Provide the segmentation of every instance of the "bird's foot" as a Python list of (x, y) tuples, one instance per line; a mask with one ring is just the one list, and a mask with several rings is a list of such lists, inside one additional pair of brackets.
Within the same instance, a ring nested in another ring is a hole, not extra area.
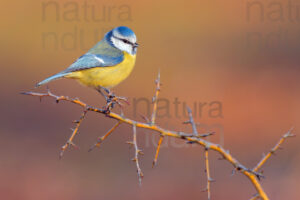
[(124, 104), (122, 103), (125, 103), (129, 105), (129, 102), (127, 98), (125, 97), (121, 97), (117, 96), (112, 92), (110, 91), (106, 97), (106, 103), (105, 110), (109, 113), (111, 110), (116, 104), (122, 108), (124, 107)]

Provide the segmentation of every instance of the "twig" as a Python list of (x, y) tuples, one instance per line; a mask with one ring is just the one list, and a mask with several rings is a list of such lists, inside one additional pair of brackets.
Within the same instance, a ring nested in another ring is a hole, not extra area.
[(259, 163), (252, 169), (253, 172), (257, 172), (263, 165), (271, 156), (273, 154), (279, 149), (280, 149), (281, 144), (288, 138), (290, 137), (294, 137), (296, 135), (292, 134), (292, 132), (293, 128), (291, 128), (287, 133), (282, 136), (277, 144), (264, 156), (263, 157)]
[(165, 136), (161, 135), (160, 136), (156, 150), (155, 158), (154, 159), (152, 164), (152, 168), (157, 165), (158, 153), (159, 155), (160, 148), (163, 141), (164, 137)]
[(184, 122), (184, 124), (191, 124), (193, 130), (193, 134), (194, 136), (198, 136), (198, 133), (196, 123), (194, 121), (191, 109), (187, 106), (186, 108), (188, 112), (189, 117), (189, 121)]
[(138, 148), (137, 143), (136, 126), (137, 125), (133, 124), (133, 139), (132, 143), (135, 149), (135, 155), (133, 159), (132, 159), (136, 164), (137, 169), (137, 173), (139, 181), (139, 185), (141, 186), (143, 175), (143, 174), (139, 165), (139, 160), (138, 156), (139, 154), (143, 155), (143, 152), (139, 149)]
[(182, 123), (185, 124), (191, 124), (193, 132), (194, 133), (188, 136), (190, 137), (203, 138), (208, 137), (215, 134), (215, 132), (210, 132), (202, 134), (199, 135), (197, 128), (197, 123), (194, 122), (196, 121), (194, 121), (191, 109), (187, 106), (186, 108), (188, 112), (189, 118), (189, 120)]
[(39, 97), (40, 100), (45, 97), (50, 97), (55, 99), (56, 103), (59, 103), (61, 101), (65, 101), (73, 103), (79, 105), (84, 108), (84, 109), (88, 111), (92, 111), (104, 114), (107, 114), (107, 111), (104, 109), (97, 108), (90, 106), (85, 103), (81, 101), (77, 98), (71, 98), (67, 96), (58, 96), (51, 93), (49, 89), (48, 88), (47, 93), (28, 92), (23, 92), (20, 94), (31, 96), (35, 96)]
[(76, 126), (68, 140), (61, 148), (61, 151), (59, 157), (61, 159), (65, 151), (69, 146), (74, 146), (72, 147), (78, 148), (73, 142), (73, 140), (75, 136), (78, 132), (78, 130), (87, 113), (87, 110), (84, 110), (79, 120), (73, 122), (76, 123)]
[[(194, 135), (194, 133), (191, 134), (180, 132), (177, 133), (183, 137), (190, 137), (199, 138), (203, 138), (214, 135), (216, 133), (214, 132), (210, 132), (198, 135)], [(185, 121), (184, 123), (186, 123)]]
[(205, 148), (205, 166), (206, 166), (205, 170), (207, 178), (207, 185), (206, 192), (207, 190), (208, 200), (212, 199), (211, 198), (211, 196), (210, 183), (214, 181), (211, 177), (210, 174), (209, 163), (208, 154), (208, 150), (209, 149)]
[(215, 134), (215, 132), (210, 132), (202, 134), (201, 134), (196, 137), (198, 137), (203, 138), (211, 136)]
[(161, 83), (160, 82), (160, 73), (159, 71), (158, 76), (155, 82), (156, 86), (156, 89), (154, 97), (152, 99), (153, 107), (153, 111), (151, 119), (151, 124), (154, 125), (155, 123), (155, 121), (157, 113), (157, 109), (158, 97), (160, 90)]
[[(159, 96), (161, 84), (160, 81), (160, 72), (158, 72), (158, 74), (157, 78), (155, 82), (156, 87), (155, 94), (152, 99), (153, 106), (153, 110), (151, 118), (151, 122), (150, 123), (151, 125), (155, 125), (155, 121), (157, 113), (158, 96)], [(160, 135), (160, 136), (157, 147), (155, 157), (153, 161), (152, 166), (153, 168), (157, 163), (158, 155), (160, 150), (161, 144), (164, 138), (163, 135)]]
[(101, 137), (98, 137), (97, 142), (98, 143), (95, 143), (88, 151), (90, 152), (91, 151), (96, 147), (100, 147), (100, 144), (114, 131), (121, 123), (119, 120), (106, 134)]

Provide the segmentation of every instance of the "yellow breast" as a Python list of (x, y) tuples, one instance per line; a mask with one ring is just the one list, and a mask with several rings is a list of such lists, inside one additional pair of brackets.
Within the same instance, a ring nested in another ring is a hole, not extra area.
[(90, 87), (97, 88), (100, 86), (102, 87), (109, 88), (113, 87), (117, 85), (128, 77), (134, 67), (136, 58), (136, 55), (132, 55), (125, 52), (124, 53), (124, 60), (120, 63), (117, 65), (109, 67), (97, 67), (89, 69), (79, 71), (72, 73), (65, 77), (76, 79), (81, 83)]

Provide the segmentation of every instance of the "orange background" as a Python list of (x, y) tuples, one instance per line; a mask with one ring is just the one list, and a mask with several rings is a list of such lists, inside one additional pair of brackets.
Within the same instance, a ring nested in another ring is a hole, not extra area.
[[(206, 199), (206, 192), (201, 192), (206, 186), (204, 169), (203, 148), (195, 146), (191, 147), (179, 141), (168, 139), (160, 153), (157, 167), (152, 170), (151, 165), (155, 150), (152, 139), (159, 139), (148, 131), (138, 129), (138, 141), (145, 154), (141, 160), (141, 166), (144, 173), (143, 186), (139, 189), (135, 165), (130, 160), (133, 156), (133, 149), (128, 150), (127, 142), (132, 136), (131, 127), (123, 125), (97, 149), (90, 153), (86, 152), (98, 136), (103, 134), (114, 124), (113, 120), (90, 112), (80, 128), (80, 132), (75, 139), (75, 143), (80, 146), (80, 150), (67, 151), (63, 159), (58, 161), (59, 149), (71, 134), (72, 120), (79, 118), (82, 109), (69, 103), (57, 104), (48, 98), (41, 102), (36, 98), (19, 95), (23, 91), (45, 91), (45, 88), (34, 89), (35, 84), (45, 78), (64, 69), (87, 50), (80, 46), (80, 42), (87, 48), (92, 47), (95, 42), (95, 31), (101, 39), (102, 33), (117, 25), (127, 25), (135, 31), (140, 45), (135, 69), (127, 80), (113, 90), (119, 95), (126, 96), (131, 99), (144, 97), (150, 100), (154, 93), (154, 81), (160, 68), (163, 86), (161, 96), (169, 100), (171, 117), (158, 118), (160, 126), (175, 130), (191, 131), (190, 127), (180, 124), (187, 118), (175, 116), (173, 102), (175, 97), (193, 107), (194, 103), (210, 103), (216, 101), (222, 102), (223, 117), (212, 118), (208, 113), (209, 107), (203, 107), (202, 116), (195, 116), (196, 121), (209, 126), (219, 124), (224, 130), (217, 129), (217, 134), (210, 139), (215, 142), (220, 142), (220, 137), (224, 136), (224, 146), (246, 166), (253, 167), (259, 160), (263, 152), (267, 152), (289, 128), (294, 127), (296, 135), (300, 125), (299, 62), (299, 47), (300, 20), (294, 7), (300, 7), (299, 1), (271, 1), (210, 0), (178, 1), (115, 1), (94, 0), (85, 1), (92, 7), (87, 14), (99, 17), (107, 16), (102, 21), (86, 20), (84, 16), (84, 1), (53, 1), (54, 5), (43, 11), (43, 5), (49, 1), (7, 1), (1, 3), (0, 57), (2, 73), (0, 87), (1, 93), (0, 160), (0, 199), (21, 199), (25, 200), (64, 199)], [(270, 199), (299, 199), (298, 185), (300, 161), (299, 150), (299, 138), (297, 137), (285, 142), (282, 149), (264, 165), (265, 178), (261, 182)], [(249, 199), (255, 192), (249, 181), (239, 173), (231, 177), (232, 166), (225, 161), (219, 161), (216, 153), (210, 152), (211, 176), (217, 181), (212, 184), (212, 199)], [(72, 80), (61, 80), (48, 84), (53, 93), (77, 97), (92, 105), (100, 106), (104, 103), (102, 97), (94, 91), (84, 87)], [(44, 33), (54, 33), (58, 46), (50, 38), (43, 47), (43, 37)], [(125, 108), (126, 117), (142, 120), (139, 116), (134, 116), (132, 105)], [(72, 21), (72, 14), (67, 13), (73, 6), (77, 7), (78, 20)], [(247, 40), (247, 35), (254, 33), (258, 34), (258, 38)], [(259, 2), (247, 11), (247, 3)], [(119, 14), (127, 8), (130, 16)], [(294, 9), (289, 10), (289, 2), (293, 3)], [(145, 113), (141, 105), (138, 112)], [(277, 13), (282, 7), (282, 17)], [(72, 47), (74, 40), (77, 46)], [(80, 30), (84, 35), (80, 36)]]

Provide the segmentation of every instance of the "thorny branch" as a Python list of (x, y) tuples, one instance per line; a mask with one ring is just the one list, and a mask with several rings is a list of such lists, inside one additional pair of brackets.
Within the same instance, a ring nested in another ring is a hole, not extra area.
[(135, 149), (135, 155), (133, 159), (132, 160), (136, 163), (138, 179), (139, 179), (139, 184), (141, 187), (141, 182), (143, 177), (143, 173), (142, 172), (139, 164), (139, 160), (138, 156), (141, 155), (143, 155), (143, 152), (138, 148), (137, 143), (137, 139), (136, 126), (137, 125), (133, 124), (133, 139), (132, 143)]
[[(156, 88), (155, 93), (152, 99), (153, 106), (153, 110), (151, 118), (151, 122), (150, 123), (151, 125), (155, 125), (155, 121), (157, 113), (158, 96), (159, 96), (161, 84), (160, 79), (160, 73), (159, 71), (158, 76), (155, 82)], [(152, 165), (152, 167), (156, 166), (158, 157), (160, 150), (162, 142), (163, 142), (164, 136), (160, 134), (160, 135), (157, 147), (156, 152)]]
[(193, 134), (196, 136), (198, 136), (197, 126), (195, 122), (194, 121), (191, 109), (188, 107), (187, 108), (189, 119), (190, 120), (183, 123), (186, 124), (191, 124), (193, 130)]
[(271, 156), (271, 155), (275, 154), (276, 151), (281, 148), (282, 147), (280, 147), (283, 142), (288, 138), (290, 137), (294, 137), (295, 135), (291, 133), (293, 132), (291, 131), (294, 129), (290, 129), (287, 133), (282, 136), (277, 144), (264, 156), (263, 157), (260, 162), (256, 165), (257, 166), (253, 168), (252, 171), (257, 172), (258, 172), (258, 171), (263, 165)]
[[(73, 103), (82, 107), (84, 111), (82, 115), (76, 124), (77, 124), (71, 136), (67, 142), (62, 148), (62, 152), (70, 145), (74, 145), (72, 141), (77, 132), (79, 127), (85, 116), (88, 111), (104, 114), (107, 117), (117, 120), (117, 124), (105, 135), (99, 139), (97, 144), (102, 142), (121, 122), (133, 126), (133, 140), (130, 144), (134, 145), (136, 151), (135, 154), (134, 161), (136, 162), (138, 175), (140, 184), (143, 176), (140, 168), (139, 163), (138, 155), (143, 153), (137, 148), (136, 133), (136, 129), (137, 127), (154, 131), (160, 134), (160, 138), (158, 148), (154, 160), (157, 160), (157, 157), (162, 139), (164, 137), (171, 137), (180, 139), (185, 141), (189, 143), (194, 143), (204, 147), (205, 149), (205, 157), (208, 158), (207, 151), (210, 150), (218, 152), (222, 157), (223, 159), (228, 161), (233, 166), (235, 171), (238, 171), (247, 177), (250, 181), (256, 190), (258, 194), (254, 198), (259, 198), (265, 200), (269, 200), (268, 196), (263, 189), (259, 181), (263, 176), (257, 172), (258, 170), (267, 160), (280, 146), (287, 138), (294, 136), (290, 131), (282, 137), (275, 147), (260, 161), (254, 169), (250, 169), (241, 164), (229, 151), (224, 149), (221, 145), (213, 143), (202, 139), (215, 133), (207, 133), (200, 135), (195, 135), (196, 132), (193, 126), (193, 133), (186, 133), (178, 131), (173, 131), (162, 128), (155, 124), (155, 120), (157, 108), (157, 97), (159, 93), (160, 89), (160, 74), (156, 82), (156, 99), (154, 102), (154, 107), (152, 117), (150, 123), (146, 123), (140, 122), (124, 117), (123, 115), (112, 112), (107, 112), (107, 110), (94, 107), (90, 106), (76, 98), (72, 98), (65, 96), (59, 96), (52, 94), (48, 89), (47, 93), (27, 92), (21, 94), (35, 96), (40, 98), (40, 100), (45, 97), (49, 97), (55, 99), (58, 104), (61, 101), (65, 101)], [(208, 178), (208, 188), (211, 181), (209, 172), (208, 160), (207, 158), (206, 165), (206, 170)], [(194, 122), (191, 123), (195, 124)]]
[(152, 98), (153, 106), (153, 111), (151, 119), (151, 124), (154, 125), (155, 123), (156, 116), (157, 112), (158, 96), (160, 92), (160, 85), (161, 87), (160, 78), (160, 73), (159, 71), (158, 76), (155, 82), (156, 84), (156, 89), (154, 97)]
[(164, 136), (162, 135), (161, 134), (157, 145), (155, 157), (152, 164), (152, 167), (156, 166), (159, 152), (160, 150), (161, 145), (163, 141)]
[[(203, 191), (207, 191), (208, 199), (209, 200), (211, 199), (211, 195), (210, 184), (213, 180), (210, 176), (209, 162), (208, 153), (208, 148), (205, 147), (205, 170), (207, 178), (207, 186), (205, 190)], [(193, 134), (192, 137), (199, 137), (198, 131), (197, 129), (197, 125), (194, 120), (193, 117), (193, 115), (191, 110), (188, 106), (187, 108), (189, 119), (190, 120), (183, 123), (186, 124), (191, 124), (193, 130)], [(207, 137), (213, 134), (203, 134), (199, 136), (202, 137)]]
[(121, 121), (118, 121), (106, 134), (101, 137), (98, 137), (97, 141), (98, 142), (94, 144), (89, 150), (89, 152), (91, 151), (96, 147), (100, 147), (100, 144), (114, 131), (121, 123)]
[(76, 127), (73, 129), (72, 129), (73, 131), (70, 137), (66, 143), (61, 147), (61, 151), (59, 157), (61, 159), (65, 151), (69, 146), (73, 146), (75, 148), (79, 148), (74, 144), (73, 140), (75, 136), (78, 132), (78, 130), (87, 113), (87, 110), (84, 110), (79, 120), (78, 120), (72, 122), (76, 123)]
[(210, 132), (202, 134), (199, 135), (197, 128), (197, 123), (194, 122), (196, 121), (194, 121), (191, 109), (188, 107), (186, 108), (188, 112), (189, 120), (182, 123), (185, 124), (191, 124), (193, 131), (193, 133), (189, 135), (184, 135), (190, 137), (203, 138), (211, 136), (215, 134), (215, 132)]
[(211, 177), (210, 175), (209, 162), (208, 154), (208, 150), (209, 149), (205, 148), (205, 170), (207, 178), (207, 186), (205, 191), (207, 191), (208, 199), (209, 200), (211, 199), (211, 196), (210, 183), (214, 181)]

